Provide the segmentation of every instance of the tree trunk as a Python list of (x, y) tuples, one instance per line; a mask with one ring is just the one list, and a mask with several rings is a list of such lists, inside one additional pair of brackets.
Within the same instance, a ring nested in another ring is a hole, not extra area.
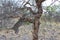
[(33, 40), (38, 40), (38, 35), (39, 25), (40, 23), (38, 18), (35, 18), (34, 22), (33, 26), (34, 24), (33, 29)]
[(42, 10), (42, 6), (41, 5), (43, 1), (46, 1), (44, 0), (36, 0), (36, 2), (38, 9), (38, 11), (35, 15), (34, 13), (35, 17), (34, 21), (33, 25), (34, 23), (33, 30), (33, 40), (38, 40), (38, 34), (40, 22), (39, 20), (41, 16), (43, 11)]

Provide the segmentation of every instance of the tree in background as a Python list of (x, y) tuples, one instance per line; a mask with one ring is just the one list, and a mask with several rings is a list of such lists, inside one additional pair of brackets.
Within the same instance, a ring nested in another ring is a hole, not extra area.
[[(60, 3), (59, 5), (55, 5), (44, 7), (44, 10), (47, 12), (44, 12), (43, 19), (44, 17), (43, 21), (45, 19), (47, 21), (54, 22), (55, 21), (56, 22), (60, 22), (60, 18), (59, 20), (60, 15), (59, 10), (60, 12), (60, 5), (59, 7)], [(51, 21), (51, 20), (52, 20), (53, 21)]]

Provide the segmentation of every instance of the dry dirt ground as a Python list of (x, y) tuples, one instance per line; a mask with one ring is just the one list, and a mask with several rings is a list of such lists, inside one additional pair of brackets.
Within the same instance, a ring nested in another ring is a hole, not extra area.
[[(19, 29), (19, 33), (17, 34), (15, 34), (13, 30), (7, 29), (1, 30), (0, 33), (0, 40), (32, 40), (33, 36), (32, 38), (32, 31), (33, 27), (32, 26), (34, 25), (31, 24), (29, 25), (22, 25)], [(39, 30), (39, 35), (38, 33), (39, 37), (39, 40), (60, 40), (60, 23), (50, 22), (49, 22), (45, 21), (47, 22), (41, 21), (41, 24)]]

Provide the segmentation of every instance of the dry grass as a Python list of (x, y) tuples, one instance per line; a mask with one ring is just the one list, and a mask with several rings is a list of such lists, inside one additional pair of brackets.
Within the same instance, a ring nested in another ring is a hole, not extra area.
[[(54, 22), (50, 21), (42, 20), (41, 18), (41, 24), (39, 30), (39, 35), (38, 33), (39, 37), (39, 40), (60, 40), (60, 23), (58, 22), (57, 22), (52, 21)], [(15, 34), (13, 30), (9, 29), (5, 29), (1, 31), (0, 30), (0, 35), (3, 35), (5, 36), (7, 40), (32, 40), (32, 32), (33, 28), (32, 30), (32, 24), (30, 25), (24, 24), (26, 25), (22, 25), (19, 29), (19, 33), (17, 34)], [(1, 36), (1, 37), (2, 37), (3, 36)], [(3, 37), (3, 39), (4, 39), (4, 38)]]

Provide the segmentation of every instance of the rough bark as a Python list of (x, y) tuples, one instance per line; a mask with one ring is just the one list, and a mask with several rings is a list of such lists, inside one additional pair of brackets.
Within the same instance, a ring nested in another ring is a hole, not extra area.
[(43, 11), (42, 10), (42, 6), (41, 5), (43, 1), (46, 1), (44, 0), (36, 0), (36, 3), (38, 8), (38, 12), (35, 14), (33, 15), (35, 15), (34, 24), (33, 29), (34, 27), (33, 32), (33, 40), (38, 40), (38, 33), (40, 22), (39, 20), (41, 16)]
[(34, 22), (33, 26), (34, 24), (33, 29), (33, 40), (38, 40), (38, 35), (39, 25), (40, 23), (38, 18), (35, 18)]

